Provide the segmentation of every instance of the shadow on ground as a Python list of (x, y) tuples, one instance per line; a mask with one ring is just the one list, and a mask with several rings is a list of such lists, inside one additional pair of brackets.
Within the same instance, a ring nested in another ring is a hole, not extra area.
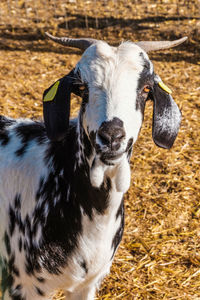
[[(177, 39), (184, 35), (171, 28), (165, 31), (158, 29), (156, 24), (162, 24), (169, 21), (179, 22), (192, 19), (200, 20), (200, 18), (189, 18), (185, 16), (172, 16), (166, 17), (162, 16), (146, 17), (139, 19), (127, 19), (110, 17), (98, 19), (98, 28), (96, 28), (96, 19), (88, 16), (87, 19), (90, 30), (89, 36), (98, 36), (98, 38), (105, 38), (105, 30), (112, 31), (114, 41), (120, 39), (117, 35), (117, 30), (123, 30), (124, 32), (123, 39), (131, 39), (126, 37), (126, 32), (128, 31), (134, 33), (134, 39), (140, 40), (141, 33), (145, 34), (146, 31), (148, 40), (154, 39), (161, 40), (172, 40)], [(80, 54), (79, 50), (72, 49), (61, 47), (63, 46), (58, 47), (50, 41), (45, 42), (46, 38), (44, 32), (47, 31), (51, 31), (51, 28), (46, 28), (40, 29), (32, 27), (28, 28), (6, 26), (2, 28), (0, 35), (0, 50), (13, 51), (24, 51), (29, 50), (33, 52), (49, 52), (75, 54)], [(160, 61), (164, 60), (173, 61), (180, 61), (184, 60), (191, 63), (196, 64), (200, 59), (200, 34), (197, 28), (194, 27), (190, 29), (189, 40), (178, 48), (179, 51), (178, 55), (172, 55), (168, 52), (164, 56), (159, 52), (152, 55), (153, 59)], [(72, 14), (67, 16), (73, 18), (67, 22), (68, 29), (66, 29), (66, 22), (59, 23), (58, 27), (66, 35), (74, 37), (85, 37), (87, 30), (85, 27), (85, 16), (77, 14)], [(119, 43), (112, 42), (113, 46)]]

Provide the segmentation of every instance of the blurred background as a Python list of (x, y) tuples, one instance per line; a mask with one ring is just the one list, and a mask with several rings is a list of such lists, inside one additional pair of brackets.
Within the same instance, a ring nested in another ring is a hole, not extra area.
[[(141, 1), (119, 0), (106, 1), (62, 0), (0, 0), (0, 113), (13, 117), (28, 117), (42, 120), (42, 95), (44, 90), (74, 67), (82, 54), (79, 50), (63, 47), (48, 40), (43, 33), (46, 31), (59, 36), (80, 37), (91, 37), (104, 40), (113, 45), (118, 45), (121, 41), (156, 40), (172, 40), (187, 35), (188, 41), (174, 49), (150, 53), (156, 71), (167, 85), (173, 90), (173, 96), (182, 111), (183, 118), (181, 127), (177, 140), (171, 150), (160, 149), (154, 145), (151, 137), (152, 121), (152, 102), (147, 102), (143, 127), (139, 138), (135, 146), (131, 162), (132, 174), (132, 185), (125, 197), (126, 215), (125, 233), (114, 261), (110, 274), (104, 281), (97, 299), (152, 300), (169, 299), (200, 300), (200, 182), (200, 66), (200, 1), (178, 0)], [(72, 103), (72, 116), (76, 115), (80, 106), (81, 99), (74, 96)], [(54, 299), (62, 299), (62, 293), (58, 293)]]
[(91, 0), (91, 1), (77, 0), (1, 0), (0, 7), (0, 24), (3, 36), (7, 37), (7, 39), (11, 39), (10, 32), (15, 32), (15, 38), (33, 40), (43, 37), (44, 31), (49, 30), (53, 33), (64, 32), (74, 36), (85, 36), (86, 34), (114, 42), (116, 37), (120, 39), (137, 39), (150, 38), (152, 39), (158, 35), (163, 38), (175, 38), (181, 35), (189, 35), (191, 41), (199, 38), (199, 34), (200, 26), (199, 22), (200, 8), (200, 1), (196, 0), (161, 0), (157, 1), (147, 0)]

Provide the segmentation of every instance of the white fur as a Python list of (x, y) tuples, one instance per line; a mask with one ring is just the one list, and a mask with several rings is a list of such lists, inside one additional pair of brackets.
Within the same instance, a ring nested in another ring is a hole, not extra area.
[(107, 167), (103, 162), (102, 163), (98, 157), (97, 157), (94, 163), (94, 166), (91, 168), (90, 173), (90, 180), (93, 187), (99, 188), (102, 184), (104, 180), (104, 174)]
[(126, 157), (124, 155), (124, 158), (117, 167), (115, 178), (116, 190), (119, 192), (125, 193), (129, 189), (131, 176), (130, 167), (129, 163), (128, 162)]

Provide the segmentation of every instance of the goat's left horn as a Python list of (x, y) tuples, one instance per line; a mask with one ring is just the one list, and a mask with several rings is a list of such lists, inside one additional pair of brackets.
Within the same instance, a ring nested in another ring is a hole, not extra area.
[(187, 40), (188, 37), (184, 37), (177, 40), (171, 41), (146, 41), (136, 42), (135, 44), (137, 45), (147, 52), (159, 50), (166, 49), (170, 48), (175, 47)]
[(97, 42), (97, 40), (89, 38), (84, 38), (76, 39), (64, 37), (57, 37), (53, 36), (47, 32), (45, 32), (46, 36), (55, 42), (65, 46), (67, 46), (82, 49), (80, 50), (85, 50), (90, 46), (96, 42)]

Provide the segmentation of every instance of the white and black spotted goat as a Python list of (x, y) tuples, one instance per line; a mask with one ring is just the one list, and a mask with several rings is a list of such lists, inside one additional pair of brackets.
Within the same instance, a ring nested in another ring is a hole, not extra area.
[[(85, 50), (74, 70), (51, 86), (44, 94), (44, 123), (27, 120), (17, 120), (1, 117), (0, 122), (0, 229), (1, 279), (2, 299), (25, 300), (36, 300), (49, 299), (55, 290), (63, 289), (67, 300), (90, 300), (94, 298), (95, 291), (104, 276), (108, 273), (117, 247), (121, 239), (124, 225), (123, 196), (130, 184), (130, 171), (129, 162), (133, 145), (137, 139), (142, 123), (145, 104), (147, 97), (154, 101), (153, 127), (153, 139), (158, 146), (170, 149), (175, 139), (179, 128), (181, 117), (180, 111), (171, 96), (166, 92), (154, 70), (146, 52), (175, 46), (183, 42), (185, 38), (171, 42), (126, 42), (117, 47), (111, 47), (106, 42), (87, 39), (78, 39), (56, 38), (49, 35), (50, 38), (60, 43)], [(70, 93), (81, 95), (83, 99), (78, 118), (69, 122), (70, 100)]]

